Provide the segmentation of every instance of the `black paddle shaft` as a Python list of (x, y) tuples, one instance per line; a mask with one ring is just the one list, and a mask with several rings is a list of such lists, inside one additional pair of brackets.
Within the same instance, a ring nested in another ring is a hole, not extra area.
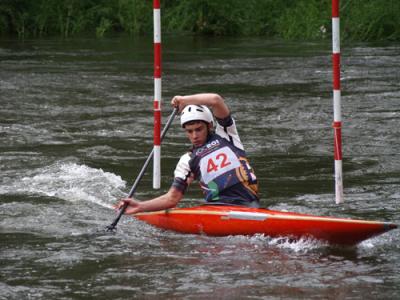
[[(151, 152), (147, 158), (143, 166), (132, 187), (128, 195), (128, 198), (131, 198), (133, 196), (140, 181), (144, 175), (147, 168), (154, 155), (154, 147)], [(107, 231), (111, 231), (115, 230), (116, 226), (118, 223), (121, 217), (124, 213), (128, 206), (128, 203), (125, 203), (120, 210), (115, 220), (108, 226), (106, 228)], [(162, 141), (172, 123), (174, 119), (174, 118), (178, 112), (178, 108), (174, 108), (174, 109), (162, 131), (161, 136), (161, 141)]]

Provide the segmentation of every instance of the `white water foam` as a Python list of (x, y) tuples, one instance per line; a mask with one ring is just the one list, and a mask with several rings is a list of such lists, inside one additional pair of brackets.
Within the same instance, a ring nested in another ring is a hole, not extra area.
[(35, 170), (32, 175), (16, 179), (12, 182), (8, 183), (6, 187), (0, 187), (0, 194), (14, 194), (37, 195), (42, 195), (59, 198), (70, 202), (83, 201), (88, 201), (108, 208), (112, 208), (110, 202), (126, 195), (122, 190), (125, 186), (126, 182), (119, 176), (102, 170), (89, 167), (88, 166), (70, 162), (58, 162), (49, 166)]
[(326, 242), (309, 238), (294, 239), (287, 237), (282, 237), (272, 238), (268, 236), (262, 234), (258, 234), (253, 236), (229, 236), (228, 239), (232, 242), (241, 242), (245, 241), (257, 247), (264, 246), (266, 245), (295, 252), (296, 253), (306, 253), (313, 250), (318, 249), (324, 248), (330, 245)]

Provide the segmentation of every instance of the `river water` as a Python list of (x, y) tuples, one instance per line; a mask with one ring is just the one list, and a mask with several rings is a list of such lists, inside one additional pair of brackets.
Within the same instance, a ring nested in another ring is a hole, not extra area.
[[(152, 146), (152, 43), (151, 39), (115, 37), (107, 39), (39, 40), (0, 39), (0, 206), (1, 266), (0, 299), (160, 299), (202, 299), (211, 297), (223, 299), (400, 299), (400, 232), (396, 230), (366, 241), (353, 248), (336, 247), (309, 240), (294, 242), (262, 236), (218, 238), (177, 234), (160, 230), (128, 217), (122, 219), (115, 234), (105, 233), (104, 228), (116, 217), (111, 205), (129, 190)], [(342, 48), (343, 137), (345, 204), (334, 205), (332, 114), (330, 40), (323, 43), (292, 43), (251, 38), (240, 39), (165, 37), (163, 47), (163, 120), (172, 112), (168, 101), (173, 95), (202, 92), (218, 92), (224, 96), (236, 119), (241, 137), (260, 181), (262, 205), (269, 208), (322, 215), (382, 220), (400, 223), (399, 201), (400, 197), (400, 45), (355, 45)], [(189, 146), (176, 120), (163, 143), (162, 187), (160, 191), (152, 191), (150, 174), (144, 177), (136, 194), (139, 199), (151, 198), (169, 189), (176, 160)], [(188, 193), (181, 206), (191, 206), (201, 202), (201, 193), (194, 186)]]

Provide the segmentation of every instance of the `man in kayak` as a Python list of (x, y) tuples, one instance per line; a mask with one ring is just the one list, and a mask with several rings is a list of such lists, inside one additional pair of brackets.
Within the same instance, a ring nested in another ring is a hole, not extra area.
[[(124, 213), (131, 214), (142, 212), (162, 210), (175, 207), (183, 197), (186, 190), (194, 179), (198, 180), (207, 204), (230, 205), (235, 205), (253, 207), (259, 207), (258, 186), (256, 177), (248, 161), (237, 131), (234, 119), (230, 116), (230, 111), (223, 98), (217, 94), (206, 93), (183, 96), (175, 96), (170, 103), (181, 111), (181, 124), (192, 145), (191, 149), (181, 157), (174, 172), (174, 180), (171, 187), (167, 193), (153, 199), (145, 201), (138, 201), (132, 198), (123, 199), (116, 205), (116, 209), (120, 209), (125, 204), (129, 205)], [(216, 120), (214, 129), (214, 116)], [(212, 109), (212, 114), (209, 107)]]

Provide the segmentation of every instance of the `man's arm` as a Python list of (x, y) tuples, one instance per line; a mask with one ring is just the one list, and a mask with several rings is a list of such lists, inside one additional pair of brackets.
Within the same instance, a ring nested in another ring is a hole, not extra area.
[(127, 214), (133, 214), (141, 212), (153, 211), (157, 211), (175, 207), (180, 201), (183, 197), (183, 193), (177, 189), (172, 186), (167, 193), (153, 199), (145, 201), (138, 201), (132, 198), (123, 199), (114, 207), (118, 210), (126, 203), (128, 203), (128, 206), (125, 212)]
[(230, 112), (228, 107), (225, 103), (223, 98), (219, 95), (214, 93), (200, 93), (202, 94), (197, 94), (182, 96), (176, 96), (171, 100), (171, 104), (175, 107), (179, 107), (180, 112), (185, 106), (193, 104), (196, 105), (205, 105), (212, 108), (213, 113), (215, 117), (219, 119), (223, 119), (229, 116)]

